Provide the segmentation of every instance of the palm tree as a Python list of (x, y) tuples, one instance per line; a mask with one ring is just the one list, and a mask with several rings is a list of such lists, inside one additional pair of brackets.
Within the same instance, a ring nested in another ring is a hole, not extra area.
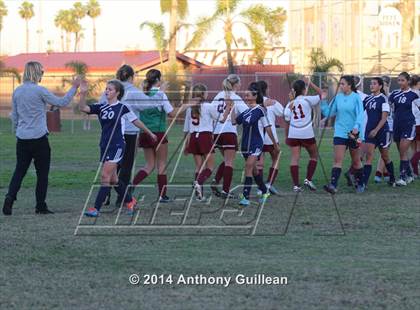
[(178, 18), (182, 19), (186, 17), (188, 13), (188, 0), (160, 0), (161, 12), (165, 14), (166, 13), (170, 13), (169, 36), (169, 40), (168, 47), (169, 51), (168, 60), (170, 71), (176, 71), (176, 34), (179, 29), (179, 25)]
[(244, 26), (247, 30), (254, 48), (254, 54), (258, 62), (262, 63), (265, 53), (265, 37), (270, 36), (274, 36), (278, 37), (282, 34), (284, 22), (286, 21), (286, 13), (284, 9), (279, 7), (275, 9), (271, 9), (261, 4), (252, 5), (247, 9), (241, 12), (237, 12), (239, 5), (242, 0), (216, 0), (216, 11), (210, 17), (201, 17), (197, 20), (196, 29), (192, 38), (185, 48), (186, 50), (200, 45), (211, 31), (214, 29), (217, 22), (221, 22), (223, 25), (224, 40), (226, 45), (227, 59), (229, 73), (234, 73), (234, 67), (232, 53), (232, 44), (237, 45), (237, 40), (234, 35), (234, 26), (240, 24)]
[(26, 28), (26, 53), (28, 53), (29, 49), (29, 26), (28, 24), (30, 19), (33, 18), (35, 14), (34, 13), (33, 4), (27, 1), (24, 1), (19, 9), (19, 14), (21, 17), (21, 18), (25, 20)]
[[(59, 10), (59, 11), (55, 17), (54, 22), (55, 26), (60, 29), (61, 35), (60, 33), (61, 45), (61, 49), (63, 53), (65, 51), (64, 40), (65, 25), (64, 27), (65, 20), (65, 16), (66, 12), (65, 10)], [(67, 33), (66, 34), (67, 36)]]
[(335, 58), (327, 58), (322, 48), (315, 48), (317, 49), (312, 49), (310, 55), (309, 54), (310, 60), (310, 70), (315, 73), (325, 73), (329, 72), (333, 67), (337, 68), (340, 73), (344, 71), (344, 66), (341, 61)]
[(79, 21), (85, 17), (87, 13), (86, 8), (81, 2), (75, 2), (72, 9), (70, 9), (71, 21), (71, 30), (70, 32), (74, 33), (75, 37), (74, 53), (78, 50), (79, 43), (81, 36), (82, 27)]
[(96, 27), (95, 20), (101, 13), (101, 9), (99, 3), (95, 0), (89, 0), (88, 4), (86, 6), (86, 11), (88, 16), (92, 19), (93, 27), (93, 51), (96, 51)]
[(0, 63), (0, 76), (5, 75), (11, 75), (15, 77), (20, 84), (21, 78), (18, 69), (14, 68), (6, 67), (4, 63), (1, 60)]
[(162, 70), (163, 62), (163, 53), (164, 53), (166, 49), (168, 44), (168, 40), (165, 39), (165, 28), (163, 23), (157, 23), (151, 22), (145, 21), (147, 22), (143, 22), (140, 26), (140, 30), (146, 27), (148, 27), (152, 33), (153, 38), (157, 49), (159, 52), (160, 62), (161, 68)]
[(1, 54), (1, 34), (3, 27), (3, 19), (6, 15), (7, 17), (8, 12), (7, 8), (4, 3), (3, 0), (0, 0), (0, 56)]
[(65, 64), (65, 67), (72, 70), (73, 71), (75, 75), (79, 75), (83, 77), (85, 77), (88, 70), (88, 66), (83, 62), (77, 61), (70, 61)]

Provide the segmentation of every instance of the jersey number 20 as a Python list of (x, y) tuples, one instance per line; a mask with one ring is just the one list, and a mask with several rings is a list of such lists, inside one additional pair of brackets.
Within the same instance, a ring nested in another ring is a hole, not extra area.
[(294, 115), (294, 119), (305, 118), (305, 115), (302, 108), (301, 104), (300, 103), (297, 107), (298, 111), (300, 115), (299, 116), (296, 110), (296, 106), (293, 106), (292, 111)]
[(101, 118), (104, 119), (112, 119), (114, 115), (114, 111), (110, 110), (112, 111), (107, 112), (109, 111), (104, 111)]

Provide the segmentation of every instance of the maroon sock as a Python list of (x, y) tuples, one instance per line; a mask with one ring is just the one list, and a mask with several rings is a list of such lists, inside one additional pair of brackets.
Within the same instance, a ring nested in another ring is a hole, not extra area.
[(232, 180), (233, 174), (233, 167), (229, 166), (225, 166), (224, 168), (223, 179), (223, 191), (227, 193), (229, 193)]
[(375, 174), (375, 176), (380, 177), (382, 177), (382, 172), (381, 172), (377, 170)]
[(140, 169), (135, 176), (133, 180), (133, 185), (137, 185), (142, 181), (148, 176), (148, 174), (145, 170), (141, 169)]
[(218, 183), (220, 183), (221, 179), (223, 178), (224, 174), (225, 165), (223, 161), (219, 166), (216, 173), (215, 177), (215, 181)]
[(413, 156), (411, 160), (411, 164), (413, 169), (413, 173), (417, 175), (419, 175), (418, 163), (420, 160), (420, 151), (416, 152)]
[(260, 177), (263, 178), (264, 171), (262, 170), (264, 169), (258, 169), (258, 175), (262, 176)]
[(384, 177), (388, 177), (389, 175), (388, 171), (385, 171), (383, 174)]
[(199, 173), (197, 172), (195, 172), (195, 176), (194, 181), (196, 181), (198, 177)]
[(211, 176), (212, 172), (209, 168), (207, 168), (203, 170), (199, 175), (197, 179), (198, 184), (203, 185), (207, 179)]
[(268, 184), (272, 185), (276, 179), (278, 173), (278, 169), (276, 169), (272, 167), (271, 166), (269, 170), (269, 174), (267, 180), (266, 184), (267, 183), (270, 183)]
[(293, 166), (290, 166), (290, 170), (293, 182), (295, 186), (299, 186), (299, 166), (295, 165), (291, 165)]
[(157, 178), (159, 193), (160, 197), (166, 196), (167, 178), (166, 174), (164, 175), (158, 175)]
[(307, 169), (307, 174), (306, 179), (310, 181), (311, 181), (316, 169), (317, 165), (317, 161), (315, 160), (311, 160), (308, 162)]

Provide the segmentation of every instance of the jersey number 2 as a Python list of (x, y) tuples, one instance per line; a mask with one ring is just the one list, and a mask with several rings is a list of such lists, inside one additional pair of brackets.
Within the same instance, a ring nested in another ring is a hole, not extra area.
[(301, 104), (300, 103), (297, 107), (298, 111), (300, 115), (299, 116), (296, 110), (296, 106), (293, 106), (293, 107), (292, 111), (294, 115), (294, 119), (305, 118), (305, 115), (302, 108)]

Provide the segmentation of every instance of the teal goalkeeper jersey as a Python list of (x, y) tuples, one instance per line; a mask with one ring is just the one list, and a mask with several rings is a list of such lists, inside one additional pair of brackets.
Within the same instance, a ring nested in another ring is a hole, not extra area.
[(360, 138), (364, 139), (365, 123), (365, 114), (362, 101), (358, 93), (352, 92), (348, 95), (341, 93), (337, 94), (337, 95), (330, 106), (325, 102), (321, 102), (321, 108), (322, 114), (326, 117), (331, 117), (336, 116), (334, 131), (334, 137), (338, 137), (346, 139), (348, 138), (348, 133), (354, 129), (358, 129)]

